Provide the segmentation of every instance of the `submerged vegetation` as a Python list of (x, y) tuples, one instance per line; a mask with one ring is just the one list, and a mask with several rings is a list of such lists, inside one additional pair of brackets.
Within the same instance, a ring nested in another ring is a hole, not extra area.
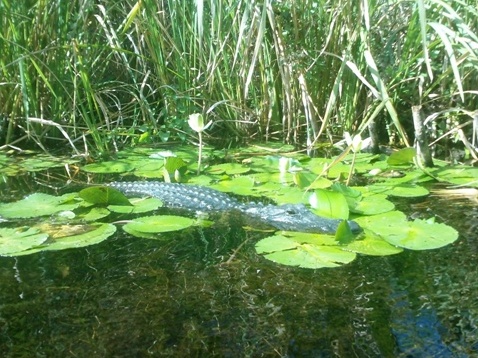
[[(240, 195), (261, 196), (279, 203), (305, 203), (317, 214), (347, 220), (350, 213), (366, 231), (355, 241), (346, 228), (323, 240), (292, 234), (276, 234), (257, 243), (256, 251), (277, 262), (306, 267), (334, 266), (352, 261), (356, 253), (389, 255), (407, 249), (437, 248), (454, 241), (458, 234), (452, 229), (430, 221), (407, 221), (386, 196), (420, 197), (429, 193), (420, 183), (432, 179), (462, 185), (476, 186), (476, 176), (465, 167), (446, 168), (438, 160), (435, 168), (427, 150), (429, 141), (441, 156), (451, 157), (450, 149), (462, 150), (458, 159), (478, 160), (476, 149), (478, 121), (476, 80), (478, 73), (477, 8), (472, 0), (456, 0), (446, 4), (438, 0), (395, 1), (224, 1), (127, 1), (15, 2), (7, 0), (0, 3), (1, 12), (0, 148), (25, 153), (27, 148), (40, 148), (48, 154), (67, 146), (71, 159), (12, 162), (8, 156), (0, 155), (0, 176), (9, 176), (64, 165), (71, 181), (77, 173), (114, 173), (205, 185)], [(85, 227), (67, 236), (71, 246), (85, 246), (85, 232), (95, 232), (93, 243), (115, 233), (116, 227), (101, 220), (112, 212), (151, 211), (159, 207), (147, 200), (142, 208), (131, 209), (125, 197), (126, 209), (106, 209), (102, 206), (119, 204), (107, 200), (90, 209), (84, 190), (76, 195), (46, 197), (39, 192), (15, 203), (0, 204), (0, 216), (9, 219), (61, 214), (55, 221), (82, 222)], [(4, 249), (0, 254), (16, 255), (66, 247), (51, 232), (50, 222), (14, 232), (8, 227), (0, 236), (8, 243), (24, 237), (25, 246)], [(294, 145), (284, 152), (265, 147), (248, 157), (248, 148), (235, 157), (230, 147), (254, 141), (278, 141)], [(157, 234), (149, 228), (176, 219), (151, 217), (123, 226), (129, 234), (149, 238)], [(332, 145), (343, 150), (339, 156), (331, 151), (323, 158), (312, 158), (291, 152), (293, 148), (322, 149)], [(175, 152), (150, 149), (160, 142), (172, 143), (199, 143), (199, 152), (183, 148)], [(409, 146), (389, 156), (379, 156), (379, 144)], [(230, 149), (203, 158), (202, 148), (208, 145)], [(333, 259), (324, 263), (319, 253), (326, 247)], [(195, 222), (180, 217), (178, 227), (191, 226)], [(365, 154), (360, 151), (369, 144), (373, 150)], [(266, 150), (283, 156), (263, 156)], [(142, 220), (152, 223), (142, 232)], [(418, 149), (409, 148), (414, 138)], [(385, 179), (386, 174), (396, 174), (400, 176)], [(92, 163), (97, 158), (115, 158)], [(26, 209), (34, 205), (40, 212)], [(428, 132), (430, 139), (418, 135)]]
[(74, 1), (62, 2), (5, 0), (0, 3), (0, 148), (24, 149), (33, 146), (48, 151), (67, 146), (72, 154), (86, 156), (109, 156), (123, 146), (141, 143), (191, 140), (194, 134), (187, 125), (188, 115), (201, 112), (212, 125), (204, 137), (205, 142), (225, 146), (251, 140), (276, 140), (313, 147), (320, 142), (333, 142), (345, 132), (360, 133), (372, 126), (383, 144), (413, 144), (412, 106), (421, 106), (441, 155), (449, 155), (449, 149), (456, 146), (475, 156), (477, 116), (478, 39), (477, 34), (478, 11), (474, 0), (368, 1), (190, 1), (181, 0)]

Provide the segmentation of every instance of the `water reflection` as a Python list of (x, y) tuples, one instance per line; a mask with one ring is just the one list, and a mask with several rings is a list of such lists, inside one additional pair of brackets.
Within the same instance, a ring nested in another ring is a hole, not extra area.
[[(81, 249), (42, 253), (18, 258), (0, 258), (0, 349), (7, 357), (54, 356), (206, 356), (235, 357), (241, 356), (314, 357), (465, 357), (478, 355), (478, 283), (477, 260), (478, 236), (466, 229), (476, 209), (469, 209), (468, 214), (448, 212), (448, 217), (457, 221), (467, 235), (451, 246), (431, 251), (406, 253), (386, 258), (364, 256), (338, 269), (307, 270), (284, 267), (265, 260), (254, 253), (253, 246), (261, 234), (246, 232), (230, 218), (214, 229), (193, 229), (179, 234), (165, 234), (162, 240), (140, 240), (123, 234), (100, 244)], [(439, 202), (428, 206), (441, 215)], [(245, 245), (231, 259), (231, 254), (245, 241)]]

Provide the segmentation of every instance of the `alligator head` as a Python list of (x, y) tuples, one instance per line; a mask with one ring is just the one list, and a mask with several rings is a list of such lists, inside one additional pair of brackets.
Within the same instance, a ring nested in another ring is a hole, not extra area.
[[(305, 232), (316, 233), (323, 233), (334, 234), (342, 220), (326, 218), (315, 215), (302, 204), (286, 204), (277, 206), (270, 205), (264, 206), (249, 206), (245, 208), (244, 212), (252, 217), (258, 218), (272, 226), (280, 230)], [(362, 229), (355, 221), (346, 221), (354, 234), (360, 233)]]

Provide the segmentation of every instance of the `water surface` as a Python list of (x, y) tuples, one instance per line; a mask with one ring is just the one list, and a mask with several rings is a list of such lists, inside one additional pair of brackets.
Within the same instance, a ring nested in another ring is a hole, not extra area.
[(478, 236), (476, 227), (478, 210), (471, 202), (432, 198), (424, 202), (402, 203), (401, 209), (410, 214), (417, 211), (428, 216), (435, 215), (463, 233), (458, 241), (442, 249), (417, 252), (408, 251), (392, 257), (362, 256), (350, 264), (334, 269), (307, 270), (276, 265), (255, 254), (253, 244), (265, 234), (244, 231), (236, 218), (226, 217), (214, 227), (164, 235), (162, 240), (137, 239), (120, 232), (115, 238), (87, 248), (42, 253), (16, 258), (0, 258), (0, 351), (7, 357), (141, 357), (145, 356), (204, 357), (478, 357)]

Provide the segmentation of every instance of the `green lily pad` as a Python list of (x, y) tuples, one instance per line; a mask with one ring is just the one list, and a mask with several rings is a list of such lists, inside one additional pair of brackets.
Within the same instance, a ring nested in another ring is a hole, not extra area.
[(351, 208), (351, 212), (358, 214), (365, 215), (375, 215), (383, 213), (394, 210), (395, 206), (391, 201), (387, 200), (387, 195), (381, 194), (373, 194), (365, 196), (359, 203), (358, 201), (357, 205), (353, 208)]
[(353, 261), (356, 257), (356, 253), (345, 251), (337, 246), (322, 246), (305, 243), (301, 244), (292, 239), (280, 235), (276, 235), (263, 239), (256, 244), (256, 251), (260, 254), (264, 255), (265, 258), (274, 262), (290, 266), (295, 266), (305, 268), (310, 268), (314, 269), (326, 267), (336, 267)]
[(352, 242), (346, 246), (346, 249), (358, 253), (373, 256), (385, 256), (397, 254), (403, 252), (402, 248), (392, 245), (379, 236), (367, 230), (361, 237), (361, 238)]
[(129, 234), (133, 236), (138, 238), (151, 239), (160, 240), (164, 238), (165, 237), (157, 234), (159, 233), (150, 233), (133, 230), (132, 228), (125, 225), (124, 224), (123, 229), (124, 231)]
[(387, 195), (401, 197), (417, 197), (429, 195), (429, 191), (425, 188), (421, 186), (415, 184), (407, 183), (401, 183), (394, 185), (391, 180), (384, 183), (378, 183), (368, 186), (368, 190), (372, 192), (378, 193), (382, 193)]
[(88, 164), (83, 167), (82, 166), (82, 170), (87, 172), (94, 173), (104, 173), (102, 174), (111, 173), (123, 173), (131, 171), (136, 168), (132, 163), (120, 161), (104, 161), (106, 162), (98, 163)]
[(51, 215), (58, 212), (72, 210), (78, 207), (80, 203), (74, 200), (77, 194), (67, 194), (57, 197), (41, 193), (35, 193), (19, 201), (11, 203), (0, 203), (0, 216), (7, 218), (30, 218)]
[(245, 176), (240, 176), (229, 180), (223, 180), (214, 185), (210, 186), (211, 188), (216, 189), (223, 192), (232, 192), (238, 195), (254, 195), (254, 180), (249, 177)]
[(110, 214), (110, 212), (107, 208), (99, 207), (93, 207), (92, 209), (87, 212), (81, 215), (78, 217), (87, 222), (94, 222), (106, 217)]
[(229, 175), (233, 175), (242, 174), (246, 173), (250, 171), (250, 168), (236, 163), (223, 163), (225, 164), (220, 164), (211, 166), (207, 168), (206, 172), (212, 174), (220, 174), (225, 173)]
[(152, 159), (146, 158), (142, 158), (140, 162), (136, 162), (136, 168), (133, 174), (139, 177), (152, 178), (159, 178), (163, 176), (162, 168), (164, 167), (164, 160)]
[(283, 186), (285, 185), (289, 185), (293, 184), (293, 174), (288, 172), (284, 173), (273, 173), (266, 171), (265, 172), (259, 173), (254, 174), (254, 180), (258, 183), (274, 183), (279, 184)]
[(40, 232), (38, 229), (32, 228), (0, 228), (0, 256), (9, 256), (17, 252), (26, 250), (30, 248), (41, 244), (48, 239), (48, 234)]
[(108, 208), (111, 212), (126, 214), (138, 214), (147, 212), (152, 211), (157, 209), (163, 205), (162, 201), (156, 198), (149, 197), (151, 198), (133, 198), (129, 199), (130, 203), (134, 206), (113, 205), (109, 205)]
[(334, 235), (326, 234), (308, 233), (298, 232), (280, 231), (279, 237), (282, 236), (294, 241), (300, 244), (306, 243), (314, 245), (318, 245), (333, 246), (338, 244)]
[(258, 183), (262, 183), (259, 185), (254, 187), (254, 192), (258, 195), (262, 195), (269, 196), (268, 192), (269, 193), (273, 193), (281, 190), (283, 186), (282, 184), (276, 182), (270, 181), (263, 181), (261, 180), (262, 178), (255, 175), (253, 177), (255, 182)]
[(375, 233), (383, 238), (385, 238), (389, 236), (400, 235), (399, 231), (400, 227), (407, 226), (408, 222), (405, 214), (399, 211), (390, 211), (388, 212), (371, 216), (366, 216), (358, 217), (354, 219), (362, 228), (367, 229)]
[(400, 150), (392, 153), (389, 157), (387, 161), (388, 164), (392, 166), (408, 165), (413, 164), (413, 160), (416, 154), (416, 150), (413, 148), (404, 148)]
[(195, 220), (188, 218), (179, 216), (167, 215), (163, 215), (161, 216), (155, 216), (143, 217), (137, 218), (125, 225), (124, 225), (123, 229), (128, 232), (127, 230), (132, 230), (137, 232), (150, 233), (156, 233), (174, 231), (178, 231), (189, 227), (195, 224)]
[(331, 189), (335, 192), (337, 192), (342, 193), (346, 200), (348, 205), (349, 209), (351, 209), (355, 208), (362, 199), (362, 194), (360, 191), (340, 183), (334, 183), (331, 187)]
[(333, 183), (332, 181), (324, 177), (317, 178), (317, 176), (311, 183), (309, 187), (309, 189), (325, 189), (331, 187)]
[(180, 170), (187, 167), (187, 163), (182, 159), (178, 157), (175, 157), (171, 156), (164, 159), (164, 166), (168, 173), (173, 173), (177, 170)]
[(392, 188), (392, 190), (387, 194), (389, 195), (399, 197), (416, 197), (425, 196), (429, 194), (429, 191), (425, 188), (421, 186), (412, 184), (402, 184)]
[(78, 162), (78, 160), (73, 160), (69, 158), (59, 158), (46, 155), (35, 155), (35, 157), (26, 158), (20, 163), (23, 168), (28, 171), (31, 172), (39, 171), (56, 167), (62, 167), (66, 164), (70, 164)]
[(266, 191), (262, 190), (260, 195), (266, 196), (271, 199), (278, 204), (297, 204), (301, 203), (304, 204), (308, 204), (308, 200), (311, 193), (305, 192), (296, 186), (287, 186), (281, 185), (277, 190), (271, 191)]
[[(67, 231), (60, 235), (55, 235), (58, 237), (51, 238), (51, 234), (49, 240), (37, 246), (24, 250), (20, 250), (16, 252), (10, 252), (7, 256), (21, 256), (35, 253), (43, 251), (54, 251), (72, 248), (78, 248), (88, 246), (102, 242), (116, 232), (116, 226), (111, 224), (101, 224), (97, 225), (75, 225), (81, 228), (74, 233), (81, 232), (80, 234), (68, 236), (68, 230), (72, 229), (66, 225), (61, 226), (63, 227), (67, 227)], [(53, 228), (55, 225), (51, 225)]]
[(411, 222), (410, 221), (406, 227), (401, 228), (402, 235), (396, 235), (383, 238), (392, 244), (412, 250), (426, 250), (440, 248), (456, 241), (459, 235), (457, 231), (451, 227), (441, 223), (436, 223), (432, 220), (422, 220), (418, 219)]
[(429, 169), (430, 172), (435, 175), (441, 179), (453, 184), (464, 186), (474, 187), (478, 187), (478, 170), (476, 167), (460, 166), (452, 166), (454, 167), (434, 168)]
[(343, 220), (338, 226), (337, 231), (336, 229), (335, 239), (340, 245), (344, 245), (349, 243), (351, 242), (355, 239), (355, 235), (353, 234), (347, 221)]
[(340, 192), (332, 191), (321, 189), (316, 189), (309, 199), (309, 202), (315, 213), (320, 216), (335, 218), (348, 219), (349, 215), (349, 209), (347, 201), (344, 195)]
[(413, 250), (423, 250), (439, 248), (447, 245), (455, 241), (458, 237), (458, 232), (454, 229), (444, 224), (435, 223), (433, 220), (416, 220), (412, 222), (407, 221), (403, 213), (396, 211), (392, 211), (383, 214), (356, 218), (357, 223), (378, 235), (391, 244)]
[(132, 206), (132, 205), (126, 196), (122, 193), (116, 189), (110, 187), (98, 186), (84, 189), (79, 192), (79, 196), (84, 200), (91, 203), (95, 204), (104, 205), (117, 205)]
[(274, 235), (259, 241), (255, 246), (256, 252), (260, 254), (269, 253), (277, 251), (280, 251), (294, 249), (301, 244), (294, 240), (284, 236), (280, 235)]

